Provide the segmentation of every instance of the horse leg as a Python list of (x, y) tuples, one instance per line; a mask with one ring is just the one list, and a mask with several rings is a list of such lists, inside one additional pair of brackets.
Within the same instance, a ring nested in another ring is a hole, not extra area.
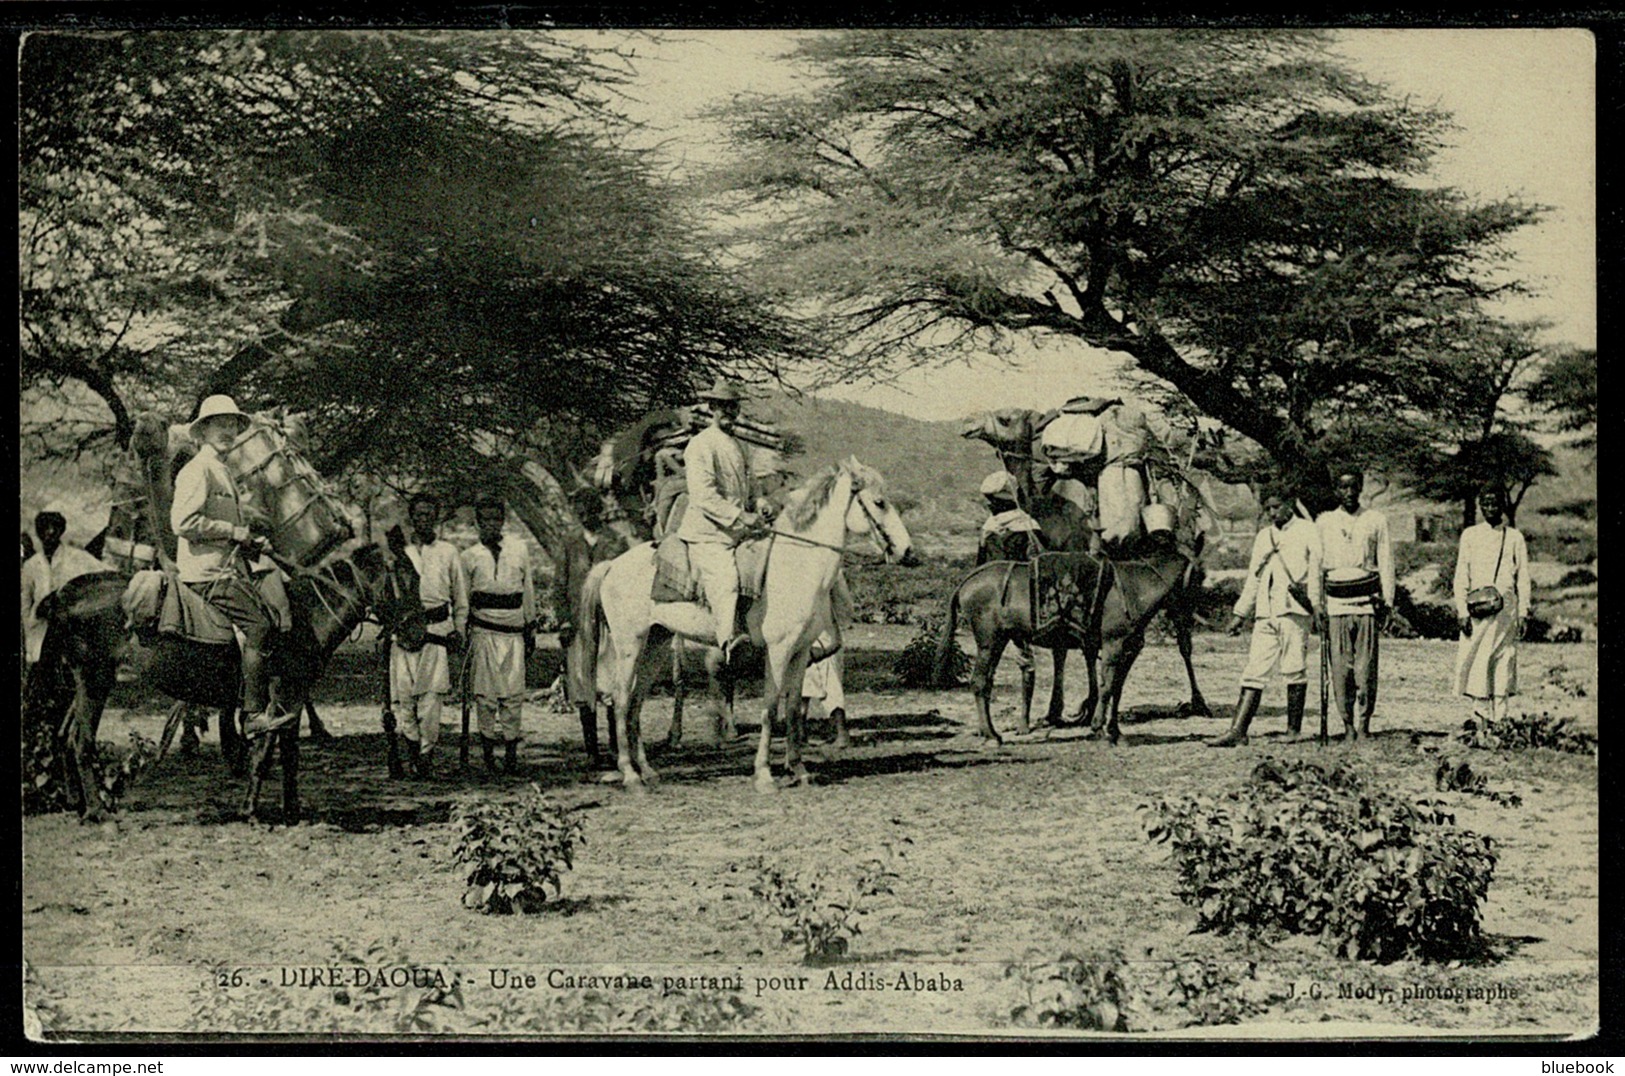
[(319, 717), (312, 701), (307, 699), (305, 706), (305, 713), (309, 720), (310, 734), (310, 739), (326, 744), (331, 743), (336, 737), (327, 729)]
[(770, 655), (764, 682), (764, 697), (766, 708), (762, 718), (753, 770), (753, 780), (757, 793), (768, 793), (776, 791), (770, 763), (770, 743), (776, 714), (782, 718), (783, 699), (778, 681), (774, 674)]
[(632, 763), (632, 724), (629, 718), (633, 698), (638, 689), (638, 667), (647, 644), (647, 635), (635, 641), (635, 648), (629, 653), (618, 652), (616, 658), (620, 666), (617, 673), (612, 704), (616, 742), (617, 768), (622, 776), (623, 785), (628, 791), (639, 792), (644, 791), (642, 779)]
[(299, 743), (299, 725), (295, 720), (276, 732), (282, 739), (280, 747), (283, 788), (283, 823), (288, 826), (297, 825), (302, 815), (298, 789)]
[(73, 664), (74, 695), (70, 704), (68, 740), (72, 774), (79, 791), (81, 818), (87, 822), (101, 822), (104, 816), (100, 785), (95, 766), (97, 727), (101, 709), (94, 704), (85, 672), (78, 664)]
[(239, 728), (237, 708), (233, 706), (221, 709), (218, 719), (218, 728), (222, 754), (232, 776), (242, 776), (247, 772), (248, 750)]
[(1085, 663), (1088, 686), (1088, 693), (1085, 699), (1081, 701), (1078, 710), (1068, 719), (1068, 723), (1074, 725), (1092, 725), (1100, 704), (1099, 679), (1099, 650), (1084, 648), (1081, 654)]
[(1045, 724), (1051, 726), (1059, 726), (1063, 724), (1064, 706), (1064, 679), (1068, 653), (1065, 648), (1055, 648), (1050, 651), (1052, 657), (1053, 677), (1052, 690), (1045, 717)]
[(681, 742), (683, 713), (686, 697), (686, 690), (683, 672), (683, 653), (685, 645), (681, 637), (674, 637), (671, 650), (671, 671), (673, 699), (671, 723), (666, 741), (667, 747), (675, 747)]
[(979, 734), (996, 745), (1003, 744), (991, 720), (991, 695), (994, 677), (999, 660), (1008, 641), (1008, 636), (997, 631), (988, 641), (977, 637), (977, 657), (972, 679), (973, 689), (979, 724)]
[(1020, 735), (1025, 736), (1031, 733), (1031, 707), (1036, 678), (1036, 673), (1033, 649), (1031, 644), (1017, 643), (1022, 686), (1022, 704), (1019, 714), (1018, 730)]
[(1199, 689), (1192, 659), (1193, 649), (1192, 635), (1193, 621), (1189, 610), (1181, 608), (1172, 611), (1177, 645), (1186, 670), (1190, 688), (1190, 702), (1181, 708), (1184, 716), (1212, 718), (1212, 713)]
[(792, 693), (787, 692), (780, 695), (786, 705), (786, 759), (787, 783), (792, 787), (806, 787), (812, 785), (812, 778), (804, 763), (803, 751), (806, 741), (808, 702), (802, 698), (792, 698)]
[(249, 766), (250, 772), (249, 789), (245, 803), (245, 813), (249, 822), (257, 821), (258, 800), (264, 780), (268, 776), (274, 757), (275, 737), (265, 734), (249, 740)]
[(714, 702), (720, 699), (720, 708), (717, 713), (716, 734), (720, 742), (728, 742), (738, 738), (739, 734), (735, 719), (735, 695), (738, 677), (731, 662), (724, 659), (721, 651), (713, 648), (706, 651), (706, 667), (708, 676), (709, 698)]

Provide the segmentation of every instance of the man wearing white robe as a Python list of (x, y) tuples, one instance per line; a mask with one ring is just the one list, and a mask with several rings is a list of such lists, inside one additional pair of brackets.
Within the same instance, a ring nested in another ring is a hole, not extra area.
[(506, 510), (501, 501), (481, 501), (475, 508), (480, 540), (460, 554), (470, 590), (469, 632), (471, 689), (478, 715), (484, 761), (488, 772), (496, 773), (495, 748), (499, 742), (505, 746), (505, 769), (510, 775), (518, 773), (517, 749), (520, 738), (528, 642), (537, 613), (528, 553), (522, 542), (503, 539)]
[[(1522, 534), (1505, 521), (1505, 498), (1498, 489), (1483, 493), (1479, 503), (1483, 521), (1466, 529), (1461, 535), (1453, 588), (1455, 605), (1461, 629), (1455, 675), (1456, 692), (1473, 699), (1475, 717), (1502, 720), (1507, 716), (1510, 695), (1517, 694), (1517, 644), (1524, 634), (1532, 594), (1526, 542)], [(1493, 586), (1501, 595), (1501, 609), (1495, 615), (1475, 618), (1469, 613), (1468, 596), (1473, 590)]]
[(35, 529), (40, 547), (23, 563), (21, 571), (21, 610), (27, 663), (30, 668), (39, 662), (48, 622), (39, 616), (40, 602), (71, 580), (83, 575), (109, 571), (108, 566), (84, 550), (63, 540), (66, 529), (66, 519), (63, 513), (52, 508), (41, 512), (35, 518)]
[(445, 695), (452, 689), (452, 654), (461, 652), (469, 615), (469, 585), (460, 555), (454, 545), (436, 535), (441, 505), (433, 496), (419, 495), (412, 498), (408, 510), (414, 535), (404, 549), (418, 576), (420, 600), (425, 611), (426, 642), (414, 653), (403, 649), (398, 638), (392, 642), (390, 657), (391, 704), (408, 745), (408, 759), (419, 776), (426, 776), (439, 737)]

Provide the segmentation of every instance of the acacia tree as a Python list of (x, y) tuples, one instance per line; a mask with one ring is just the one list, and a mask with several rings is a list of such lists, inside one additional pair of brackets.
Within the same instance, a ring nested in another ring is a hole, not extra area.
[[(330, 475), (365, 471), (399, 485), (432, 483), (463, 494), (497, 475), (548, 508), (525, 516), (547, 548), (573, 517), (557, 489), (605, 430), (648, 407), (680, 400), (719, 364), (770, 363), (795, 346), (779, 322), (697, 251), (691, 231), (641, 157), (622, 148), (612, 93), (630, 74), (615, 52), (560, 44), (547, 34), (212, 33), (31, 36), (23, 50), (22, 167), (25, 246), (24, 385), (37, 393), (84, 385), (107, 405), (76, 448), (100, 435), (126, 441), (129, 411), (153, 402), (182, 418), (208, 393), (233, 392), (247, 405), (285, 404), (311, 412), (315, 461)], [(141, 332), (120, 330), (127, 310)]]
[(717, 185), (741, 207), (767, 210), (734, 237), (786, 302), (817, 301), (816, 323), (849, 345), (831, 376), (876, 375), (994, 345), (1011, 334), (1057, 334), (1120, 353), (1256, 443), (1310, 488), (1327, 487), (1323, 435), (1353, 413), (1380, 422), (1417, 406), (1433, 385), (1429, 362), (1454, 335), (1478, 321), (1481, 301), (1514, 285), (1493, 280), (1498, 241), (1538, 212), (1513, 200), (1479, 204), (1420, 180), (1447, 127), (1447, 116), (1394, 99), (1333, 60), (1319, 32), (1047, 31), (1012, 32), (843, 32), (809, 40), (794, 54), (823, 78), (791, 98), (742, 100), (722, 112), (742, 158), (721, 171)]
[(1549, 357), (1539, 376), (1526, 393), (1530, 402), (1555, 417), (1557, 429), (1561, 432), (1577, 435), (1572, 442), (1579, 447), (1595, 448), (1598, 410), (1597, 354), (1595, 348), (1564, 347)]

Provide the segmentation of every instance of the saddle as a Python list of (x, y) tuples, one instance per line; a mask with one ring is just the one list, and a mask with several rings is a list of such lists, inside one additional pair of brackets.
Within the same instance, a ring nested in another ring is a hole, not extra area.
[(1071, 645), (1098, 634), (1101, 601), (1110, 583), (1111, 563), (1080, 552), (1045, 552), (1031, 560), (1031, 607), (1033, 611), (1034, 641), (1040, 645), (1051, 639)]
[[(654, 580), (650, 597), (655, 603), (694, 602), (706, 604), (698, 576), (690, 566), (688, 544), (670, 532), (660, 540), (656, 551)], [(769, 538), (745, 541), (735, 549), (734, 556), (738, 574), (740, 598), (744, 601), (753, 600), (761, 596), (767, 566)]]
[(124, 604), (127, 621), (142, 636), (169, 635), (208, 645), (236, 646), (236, 638), (230, 619), (202, 596), (170, 574), (154, 569), (136, 573), (126, 590)]

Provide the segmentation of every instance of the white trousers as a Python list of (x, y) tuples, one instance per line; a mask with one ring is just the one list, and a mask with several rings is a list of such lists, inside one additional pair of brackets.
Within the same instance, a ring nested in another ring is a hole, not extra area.
[(445, 695), (451, 688), (450, 657), (445, 647), (426, 643), (417, 653), (410, 653), (392, 644), (390, 658), (391, 707), (397, 717), (399, 729), (406, 739), (419, 744), (423, 751), (430, 752), (438, 741)]
[(724, 646), (733, 638), (735, 618), (738, 601), (738, 571), (732, 547), (721, 543), (689, 542), (688, 547), (691, 568), (698, 576), (707, 602), (715, 618), (718, 644)]
[(1286, 614), (1279, 616), (1256, 619), (1252, 633), (1248, 661), (1241, 679), (1242, 688), (1264, 689), (1278, 669), (1286, 685), (1307, 684), (1306, 667), (1307, 638), (1311, 629), (1311, 619), (1308, 615)]

